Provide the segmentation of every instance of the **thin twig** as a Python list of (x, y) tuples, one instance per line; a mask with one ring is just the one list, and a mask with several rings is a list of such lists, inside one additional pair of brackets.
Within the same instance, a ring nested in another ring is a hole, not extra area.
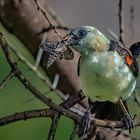
[[(19, 60), (29, 67), (29, 69), (31, 69), (40, 80), (49, 87), (50, 90), (48, 92), (52, 89), (52, 85), (50, 81), (46, 78), (38, 71), (36, 70), (35, 66), (31, 63), (24, 57), (23, 57), (21, 53), (13, 47), (8, 44), (8, 46), (11, 50), (12, 51), (13, 51), (16, 56), (17, 56)], [(71, 111), (76, 112), (77, 112), (77, 113), (82, 115), (85, 110), (83, 109), (81, 105), (76, 104), (75, 106), (70, 109)], [(68, 97), (62, 93), (59, 89), (53, 89), (53, 91), (54, 91), (60, 96), (63, 101), (68, 99)]]
[(75, 137), (78, 131), (78, 129), (79, 125), (75, 123), (75, 125), (73, 129), (71, 136), (70, 134), (70, 139), (68, 140), (74, 140)]
[(19, 121), (24, 120), (35, 118), (42, 117), (49, 117), (50, 115), (48, 110), (46, 109), (37, 109), (39, 110), (34, 110), (26, 111), (18, 113), (16, 113), (12, 115), (7, 116), (2, 118), (0, 118), (0, 126), (2, 126), (12, 123)]
[(63, 115), (72, 116), (76, 119), (79, 119), (77, 118), (78, 116), (78, 115), (70, 111), (59, 106), (58, 106), (45, 96), (31, 84), (31, 81), (30, 83), (18, 68), (16, 63), (15, 62), (8, 49), (9, 46), (4, 38), (2, 34), (0, 34), (0, 43), (3, 51), (7, 60), (7, 61), (11, 67), (13, 71), (16, 71), (16, 75), (15, 75), (26, 88), (37, 98), (45, 104), (53, 109), (58, 112), (62, 113)]
[(7, 83), (13, 78), (15, 74), (14, 71), (11, 71), (3, 80), (0, 84), (0, 92), (4, 87), (4, 85), (5, 87)]
[(131, 4), (130, 2), (130, 19), (129, 24), (131, 31), (130, 37), (129, 41), (133, 39), (135, 34), (135, 29), (133, 24), (134, 20), (134, 14), (135, 10), (134, 5), (134, 0), (130, 0)]
[(124, 24), (123, 17), (124, 19), (123, 14), (123, 0), (119, 0), (119, 8), (118, 12), (119, 22), (119, 41), (124, 44), (123, 39), (124, 41)]
[[(71, 28), (66, 26), (62, 26), (58, 25), (60, 26), (55, 26), (55, 29), (64, 30), (68, 31), (72, 29)], [(54, 30), (53, 28), (49, 27), (47, 28), (45, 28), (40, 32), (37, 34), (39, 35), (44, 33), (47, 32)]]
[(33, 71), (38, 78), (42, 81), (51, 89), (52, 85), (50, 81), (46, 78), (38, 71), (36, 69), (35, 65), (34, 65), (27, 60), (18, 50), (8, 44), (8, 46), (14, 53), (18, 58), (18, 59), (26, 65), (27, 65), (27, 67)]
[[(30, 97), (32, 98), (27, 99), (22, 102), (22, 104), (25, 104), (33, 101), (37, 98), (34, 97)], [(45, 95), (52, 92), (53, 91), (49, 89), (49, 90), (44, 93), (41, 94)]]
[[(84, 97), (85, 99), (85, 97), (82, 91), (78, 92), (80, 93), (75, 94), (72, 96), (71, 96), (66, 100), (62, 103), (59, 105), (67, 109), (71, 108), (72, 107), (78, 102), (80, 102)], [(54, 138), (56, 131), (59, 119), (60, 119), (60, 115), (62, 115), (60, 113), (56, 113), (53, 119), (52, 118), (52, 123), (50, 128), (49, 137), (48, 135), (48, 140), (54, 140)]]
[[(49, 99), (46, 97), (29, 82), (21, 72), (18, 67), (10, 53), (8, 49), (9, 45), (8, 44), (4, 38), (2, 34), (0, 34), (0, 43), (3, 51), (7, 60), (7, 61), (11, 67), (13, 71), (16, 71), (16, 75), (15, 75), (20, 81), (34, 96), (47, 105), (56, 111), (71, 118), (71, 117), (75, 119), (77, 121), (81, 120), (79, 119), (80, 116), (68, 110), (67, 110), (69, 108), (73, 106), (73, 105), (77, 103), (76, 99), (71, 97), (70, 100), (71, 98), (74, 99), (70, 101), (69, 99), (65, 101), (65, 102), (60, 105), (64, 106), (66, 109), (65, 109), (60, 106), (58, 106)], [(79, 95), (77, 96), (82, 97), (84, 96), (80, 96)], [(76, 93), (75, 96), (77, 95)], [(54, 112), (53, 110), (52, 112)]]
[(57, 114), (52, 118), (52, 122), (50, 128), (49, 134), (47, 140), (54, 140), (56, 131), (57, 129), (58, 119), (61, 117), (59, 116), (61, 115)]
[(48, 23), (50, 27), (51, 28), (52, 28), (57, 35), (62, 41), (63, 39), (60, 34), (56, 29), (55, 27), (48, 18), (47, 15), (46, 11), (39, 2), (38, 0), (34, 0), (37, 6), (37, 9), (41, 11)]

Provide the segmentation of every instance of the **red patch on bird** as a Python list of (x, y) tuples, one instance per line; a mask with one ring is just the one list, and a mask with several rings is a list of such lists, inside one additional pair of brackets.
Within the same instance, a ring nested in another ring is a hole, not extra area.
[(132, 63), (132, 59), (130, 55), (128, 53), (125, 57), (125, 62), (127, 65), (131, 65)]

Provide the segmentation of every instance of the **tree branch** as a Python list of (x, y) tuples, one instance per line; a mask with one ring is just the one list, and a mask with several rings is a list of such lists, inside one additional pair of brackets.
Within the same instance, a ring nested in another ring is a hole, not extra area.
[(119, 22), (119, 41), (124, 44), (124, 26), (123, 17), (124, 19), (123, 14), (123, 0), (119, 0), (119, 8), (118, 12)]
[[(65, 101), (59, 106), (54, 103), (49, 99), (45, 96), (32, 85), (25, 77), (18, 68), (17, 64), (16, 63), (10, 53), (8, 49), (8, 45), (2, 34), (0, 34), (0, 42), (1, 46), (6, 58), (7, 58), (7, 62), (8, 62), (12, 69), (15, 73), (15, 75), (28, 90), (36, 97), (41, 101), (51, 108), (52, 109), (53, 109), (56, 111), (50, 110), (49, 111), (53, 112), (49, 114), (53, 114), (50, 116), (54, 116), (58, 113), (56, 112), (63, 114), (63, 115), (73, 119), (74, 120), (78, 123), (80, 123), (82, 116), (79, 115), (68, 110), (67, 110), (79, 101), (85, 97), (81, 94), (76, 94), (72, 96), (67, 100)], [(100, 126), (98, 127), (116, 128), (122, 128), (123, 126), (123, 122), (106, 120), (102, 120), (93, 118), (91, 118), (91, 125)], [(16, 118), (19, 118), (17, 116), (17, 114), (11, 115), (7, 117), (3, 118), (0, 119), (0, 122), (6, 122), (6, 124), (12, 122), (10, 118), (12, 117), (13, 119), (12, 119), (13, 121), (18, 120), (26, 119), (35, 117), (37, 116), (35, 112), (35, 115), (31, 115), (31, 117), (25, 115), (25, 117), (22, 117), (18, 119), (14, 119)], [(140, 115), (138, 115), (134, 120), (134, 127), (139, 126), (140, 126)], [(25, 114), (25, 113), (22, 112), (21, 115), (19, 112), (18, 115), (18, 116)], [(39, 111), (37, 111), (38, 117), (39, 115)], [(0, 124), (3, 125), (4, 125), (4, 123)], [(30, 111), (29, 115), (31, 113)]]
[[(32, 118), (49, 117), (54, 116), (55, 112), (54, 112), (50, 109), (38, 109), (36, 110), (31, 110), (18, 113), (14, 113), (13, 115), (5, 116), (7, 117), (0, 118), (0, 126), (2, 126), (12, 123), (23, 120), (32, 119)], [(116, 121), (104, 120), (97, 119), (95, 118), (91, 118), (91, 125), (98, 126), (98, 127), (102, 127), (114, 129), (122, 129), (123, 125), (124, 124), (120, 121)], [(75, 120), (77, 122), (75, 123), (80, 123), (81, 117), (83, 116), (75, 115), (76, 116), (70, 115), (68, 116), (67, 114), (63, 113), (63, 115), (70, 117), (70, 118)], [(134, 125), (134, 127), (136, 127), (140, 126), (140, 114), (136, 116), (133, 121)]]
[(2, 34), (0, 34), (0, 42), (1, 46), (6, 58), (7, 58), (7, 62), (8, 62), (12, 69), (12, 71), (16, 72), (16, 75), (15, 75), (26, 88), (37, 98), (41, 101), (48, 106), (52, 108), (56, 111), (62, 113), (64, 116), (64, 114), (68, 116), (72, 116), (71, 115), (75, 118), (76, 118), (77, 114), (74, 114), (74, 113), (59, 106), (58, 106), (45, 96), (38, 90), (29, 82), (18, 68), (16, 63), (15, 62), (13, 58), (9, 52), (8, 47), (9, 46), (4, 38)]
[(7, 116), (2, 118), (0, 118), (0, 126), (2, 126), (12, 123), (19, 121), (24, 120), (35, 118), (42, 117), (49, 117), (50, 116), (50, 112), (46, 109), (37, 109), (39, 110), (34, 110), (26, 111), (18, 113), (16, 113), (12, 115)]
[(49, 134), (47, 140), (54, 140), (56, 131), (57, 131), (58, 119), (60, 118), (60, 114), (56, 114), (52, 119), (52, 122), (50, 127)]

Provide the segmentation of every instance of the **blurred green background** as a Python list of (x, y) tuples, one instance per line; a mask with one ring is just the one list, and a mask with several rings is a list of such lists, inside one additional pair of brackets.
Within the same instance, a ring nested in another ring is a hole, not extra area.
[[(0, 117), (3, 117), (12, 114), (16, 112), (19, 112), (27, 110), (36, 109), (46, 108), (46, 106), (42, 103), (39, 100), (35, 99), (33, 101), (25, 103), (28, 99), (32, 98), (33, 96), (19, 81), (18, 79), (14, 78), (10, 80), (0, 93)], [(32, 119), (24, 121), (21, 121), (4, 126), (0, 127), (0, 140), (43, 140), (47, 139), (48, 134), (50, 125), (51, 123), (51, 119), (49, 118), (35, 118), (37, 119)], [(43, 93), (44, 93), (49, 90), (47, 86), (24, 64), (11, 52), (14, 57), (20, 68), (20, 69), (27, 78), (35, 86)], [(65, 117), (61, 117), (58, 127), (56, 136), (56, 140), (65, 139), (63, 140), (69, 139), (69, 137), (71, 133), (73, 125), (73, 121), (70, 119)], [(35, 63), (33, 58), (20, 41), (16, 38), (10, 34), (6, 32), (2, 26), (0, 24), (0, 32), (3, 32), (6, 38), (11, 45), (12, 47), (16, 47), (17, 50), (26, 58), (32, 63), (34, 64)], [(0, 48), (0, 82), (3, 82), (2, 81), (7, 74), (11, 71), (11, 69), (8, 64), (2, 51), (1, 46)], [(46, 96), (50, 98), (57, 104), (61, 102), (60, 98), (57, 96), (55, 92), (48, 92)], [(41, 68), (39, 68), (39, 70), (47, 79), (47, 77)]]

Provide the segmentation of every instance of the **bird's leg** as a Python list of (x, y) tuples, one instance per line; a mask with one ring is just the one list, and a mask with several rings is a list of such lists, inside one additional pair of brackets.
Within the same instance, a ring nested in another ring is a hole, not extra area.
[(81, 122), (79, 126), (80, 126), (80, 133), (81, 135), (85, 134), (90, 126), (90, 117), (91, 113), (92, 105), (91, 105), (84, 114), (81, 120)]
[(123, 128), (129, 130), (130, 133), (131, 131), (131, 130), (133, 127), (133, 121), (129, 113), (124, 105), (123, 101), (122, 101), (120, 98), (119, 103), (121, 107), (123, 112), (124, 112), (124, 117), (120, 120), (122, 121), (124, 125)]

